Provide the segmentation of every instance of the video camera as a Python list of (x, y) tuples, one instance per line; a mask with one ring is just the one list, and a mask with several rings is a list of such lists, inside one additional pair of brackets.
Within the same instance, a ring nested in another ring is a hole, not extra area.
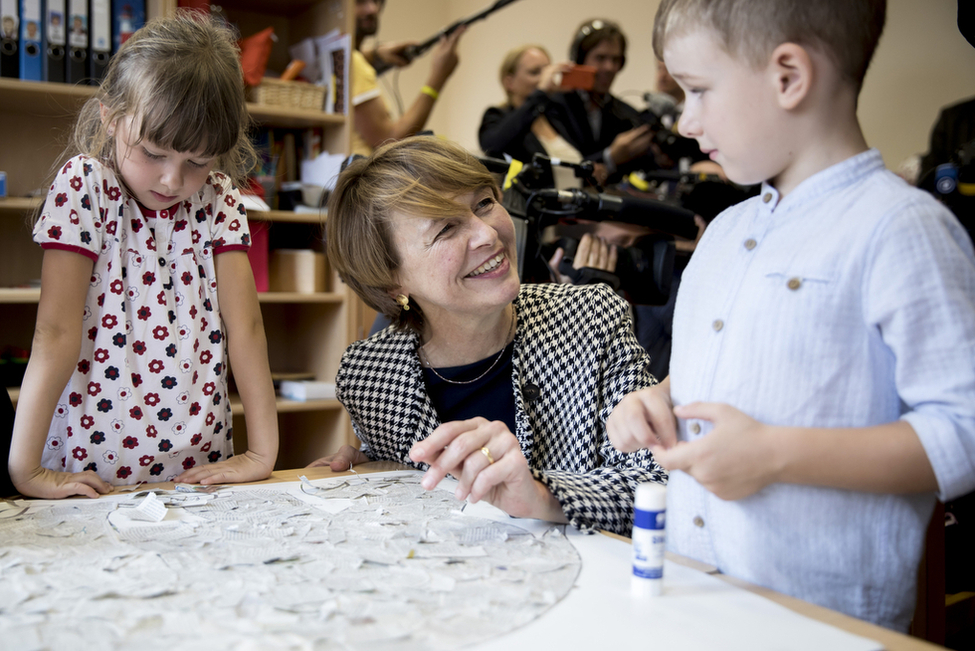
[[(639, 124), (645, 124), (649, 126), (653, 134), (652, 142), (671, 160), (676, 168), (681, 159), (687, 158), (692, 162), (707, 159), (702, 153), (696, 140), (684, 137), (673, 131), (670, 125), (666, 124), (652, 108), (648, 108), (639, 113)], [(664, 113), (665, 118), (670, 114)]]
[[(543, 230), (564, 220), (613, 221), (639, 225), (652, 231), (631, 246), (619, 251), (617, 267), (613, 275), (588, 268), (582, 271), (572, 269), (572, 263), (578, 242), (572, 238), (559, 241), (565, 251), (559, 271), (579, 282), (606, 282), (624, 293), (632, 303), (654, 305), (665, 304), (670, 295), (675, 253), (674, 236), (695, 240), (698, 231), (693, 212), (677, 205), (654, 199), (606, 193), (599, 190), (592, 177), (593, 167), (591, 161), (575, 164), (535, 154), (531, 162), (523, 167), (504, 192), (503, 203), (516, 222), (519, 233), (519, 272), (524, 282), (548, 282), (552, 276), (543, 247)], [(577, 177), (587, 180), (598, 189), (594, 192), (554, 189), (552, 165), (574, 168)], [(492, 159), (481, 159), (491, 171), (507, 172), (508, 163)]]

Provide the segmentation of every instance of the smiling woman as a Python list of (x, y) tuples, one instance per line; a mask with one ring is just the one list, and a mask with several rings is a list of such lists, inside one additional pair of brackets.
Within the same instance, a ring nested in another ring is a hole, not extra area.
[(514, 516), (569, 522), (583, 530), (604, 529), (628, 535), (631, 527), (632, 497), (636, 483), (666, 479), (649, 452), (618, 453), (606, 440), (605, 420), (626, 393), (656, 383), (647, 370), (649, 358), (633, 336), (626, 303), (604, 286), (520, 285), (516, 269), (515, 232), (495, 181), (479, 161), (457, 145), (431, 137), (415, 137), (384, 146), (367, 159), (356, 161), (340, 176), (330, 200), (327, 233), (328, 256), (339, 273), (364, 301), (390, 318), (394, 325), (346, 350), (337, 378), (337, 395), (351, 415), (362, 449), (348, 447), (312, 463), (342, 470), (366, 460), (393, 460), (427, 471), (422, 484), (430, 490), (449, 474), (458, 479), (457, 499), (486, 500)]

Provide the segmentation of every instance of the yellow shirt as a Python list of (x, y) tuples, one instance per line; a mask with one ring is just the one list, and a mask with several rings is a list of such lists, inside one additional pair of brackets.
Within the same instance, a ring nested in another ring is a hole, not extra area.
[[(351, 63), (351, 103), (353, 107), (353, 114), (356, 107), (368, 101), (380, 97), (380, 90), (378, 85), (376, 71), (368, 62), (362, 53), (353, 49)], [(351, 153), (367, 156), (372, 153), (372, 148), (361, 136), (356, 130), (353, 124), (351, 143)]]

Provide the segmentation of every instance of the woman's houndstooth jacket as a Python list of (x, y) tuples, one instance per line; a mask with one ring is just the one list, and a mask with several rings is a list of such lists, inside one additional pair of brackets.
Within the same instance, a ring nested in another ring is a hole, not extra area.
[[(604, 423), (613, 409), (627, 393), (656, 384), (648, 369), (649, 358), (634, 336), (626, 302), (604, 285), (575, 286), (562, 284), (523, 285), (514, 303), (518, 321), (514, 342), (512, 385), (515, 398), (517, 437), (534, 477), (548, 487), (573, 525), (583, 531), (606, 530), (629, 536), (631, 530), (633, 493), (638, 482), (666, 482), (667, 475), (647, 450), (629, 454), (618, 452), (608, 440)], [(428, 395), (417, 351), (418, 335), (389, 327), (368, 339), (353, 343), (344, 354), (337, 378), (338, 397), (349, 412), (363, 452), (373, 460), (389, 460), (424, 469), (409, 458), (409, 449), (442, 424)]]

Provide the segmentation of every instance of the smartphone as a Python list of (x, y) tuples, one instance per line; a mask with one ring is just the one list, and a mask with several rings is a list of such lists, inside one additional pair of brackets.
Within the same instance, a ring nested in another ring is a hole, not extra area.
[(593, 86), (596, 71), (596, 67), (577, 64), (562, 73), (562, 78), (560, 84), (560, 90), (591, 90)]

